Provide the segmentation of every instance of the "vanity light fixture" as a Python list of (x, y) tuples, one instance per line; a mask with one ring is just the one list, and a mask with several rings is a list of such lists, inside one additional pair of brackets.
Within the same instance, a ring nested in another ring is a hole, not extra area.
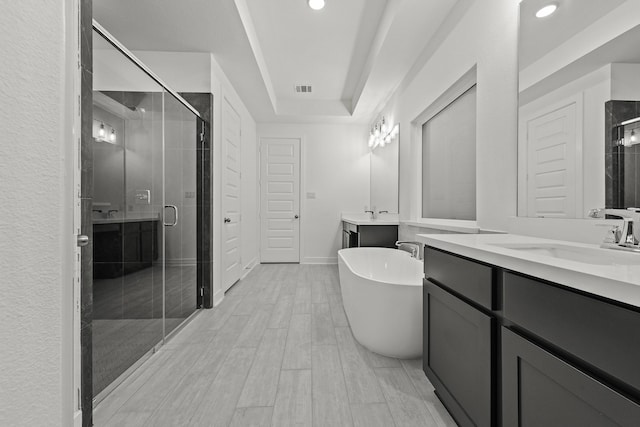
[(554, 13), (557, 9), (559, 4), (555, 3), (550, 3), (537, 11), (535, 16), (538, 18), (542, 18), (547, 17)]
[(99, 128), (98, 133), (99, 138), (104, 139), (105, 135), (105, 132), (104, 123), (101, 123)]
[(115, 143), (116, 141), (116, 133), (114, 129), (112, 127), (110, 137), (110, 142)]
[(392, 142), (392, 140), (396, 138), (399, 132), (399, 123), (391, 126), (387, 125), (386, 121), (384, 117), (382, 117), (381, 121), (377, 122), (371, 130), (369, 139), (368, 146), (373, 150), (378, 147), (383, 147), (388, 144)]
[(635, 130), (631, 130), (630, 141), (631, 145), (634, 145), (638, 143), (637, 136), (635, 134)]
[(323, 9), (325, 5), (325, 0), (308, 0), (308, 4), (310, 8), (317, 11)]

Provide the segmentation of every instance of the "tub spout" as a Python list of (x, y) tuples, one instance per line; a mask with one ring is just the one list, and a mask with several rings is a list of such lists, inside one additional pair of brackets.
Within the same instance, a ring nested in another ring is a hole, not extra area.
[(421, 259), (420, 256), (421, 249), (423, 244), (419, 242), (413, 241), (396, 241), (395, 245), (398, 249), (403, 250), (410, 252), (412, 257), (417, 259)]

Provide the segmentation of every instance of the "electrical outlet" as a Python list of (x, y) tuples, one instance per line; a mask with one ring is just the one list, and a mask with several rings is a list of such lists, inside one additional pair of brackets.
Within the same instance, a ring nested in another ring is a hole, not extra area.
[(184, 198), (187, 199), (192, 199), (196, 198), (196, 192), (194, 191), (186, 191), (184, 194)]

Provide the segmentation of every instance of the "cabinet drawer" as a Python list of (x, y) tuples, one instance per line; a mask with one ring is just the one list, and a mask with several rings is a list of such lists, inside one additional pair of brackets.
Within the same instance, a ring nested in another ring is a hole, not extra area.
[(357, 233), (358, 231), (358, 226), (354, 224), (344, 221), (343, 222), (343, 229), (346, 231)]
[(432, 279), (480, 305), (489, 309), (496, 309), (495, 304), (493, 278), (493, 268), (473, 261), (462, 258), (428, 247), (425, 250), (424, 263), (425, 277)]
[(640, 397), (640, 332), (640, 313), (620, 306), (527, 277), (504, 272), (504, 317), (520, 327), (580, 359), (598, 369), (607, 376), (635, 389)]
[(438, 395), (455, 419), (460, 426), (494, 426), (492, 411), (492, 382), (493, 370), (492, 355), (494, 319), (434, 284), (426, 281), (423, 292), (423, 360), (425, 373), (434, 386)]
[(602, 427), (615, 426), (637, 426), (640, 419), (640, 406), (569, 364), (506, 328), (502, 328), (502, 417), (504, 426), (554, 426), (571, 427), (594, 426)]
[(154, 225), (154, 221), (144, 221), (140, 222), (140, 230), (143, 231), (150, 231), (152, 230)]
[(124, 233), (138, 233), (140, 230), (140, 223), (138, 222), (127, 222), (129, 223), (124, 223)]

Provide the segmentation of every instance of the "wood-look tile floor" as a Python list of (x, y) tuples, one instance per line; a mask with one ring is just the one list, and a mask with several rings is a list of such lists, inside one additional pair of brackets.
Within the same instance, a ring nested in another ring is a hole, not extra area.
[(422, 372), (420, 360), (401, 360), (384, 357), (368, 351), (354, 340), (342, 306), (337, 266), (273, 264), (258, 266), (245, 278), (228, 291), (223, 302), (216, 308), (202, 312), (94, 409), (95, 426), (274, 426), (353, 426), (357, 427), (452, 426), (456, 425), (434, 393), (433, 388)]

